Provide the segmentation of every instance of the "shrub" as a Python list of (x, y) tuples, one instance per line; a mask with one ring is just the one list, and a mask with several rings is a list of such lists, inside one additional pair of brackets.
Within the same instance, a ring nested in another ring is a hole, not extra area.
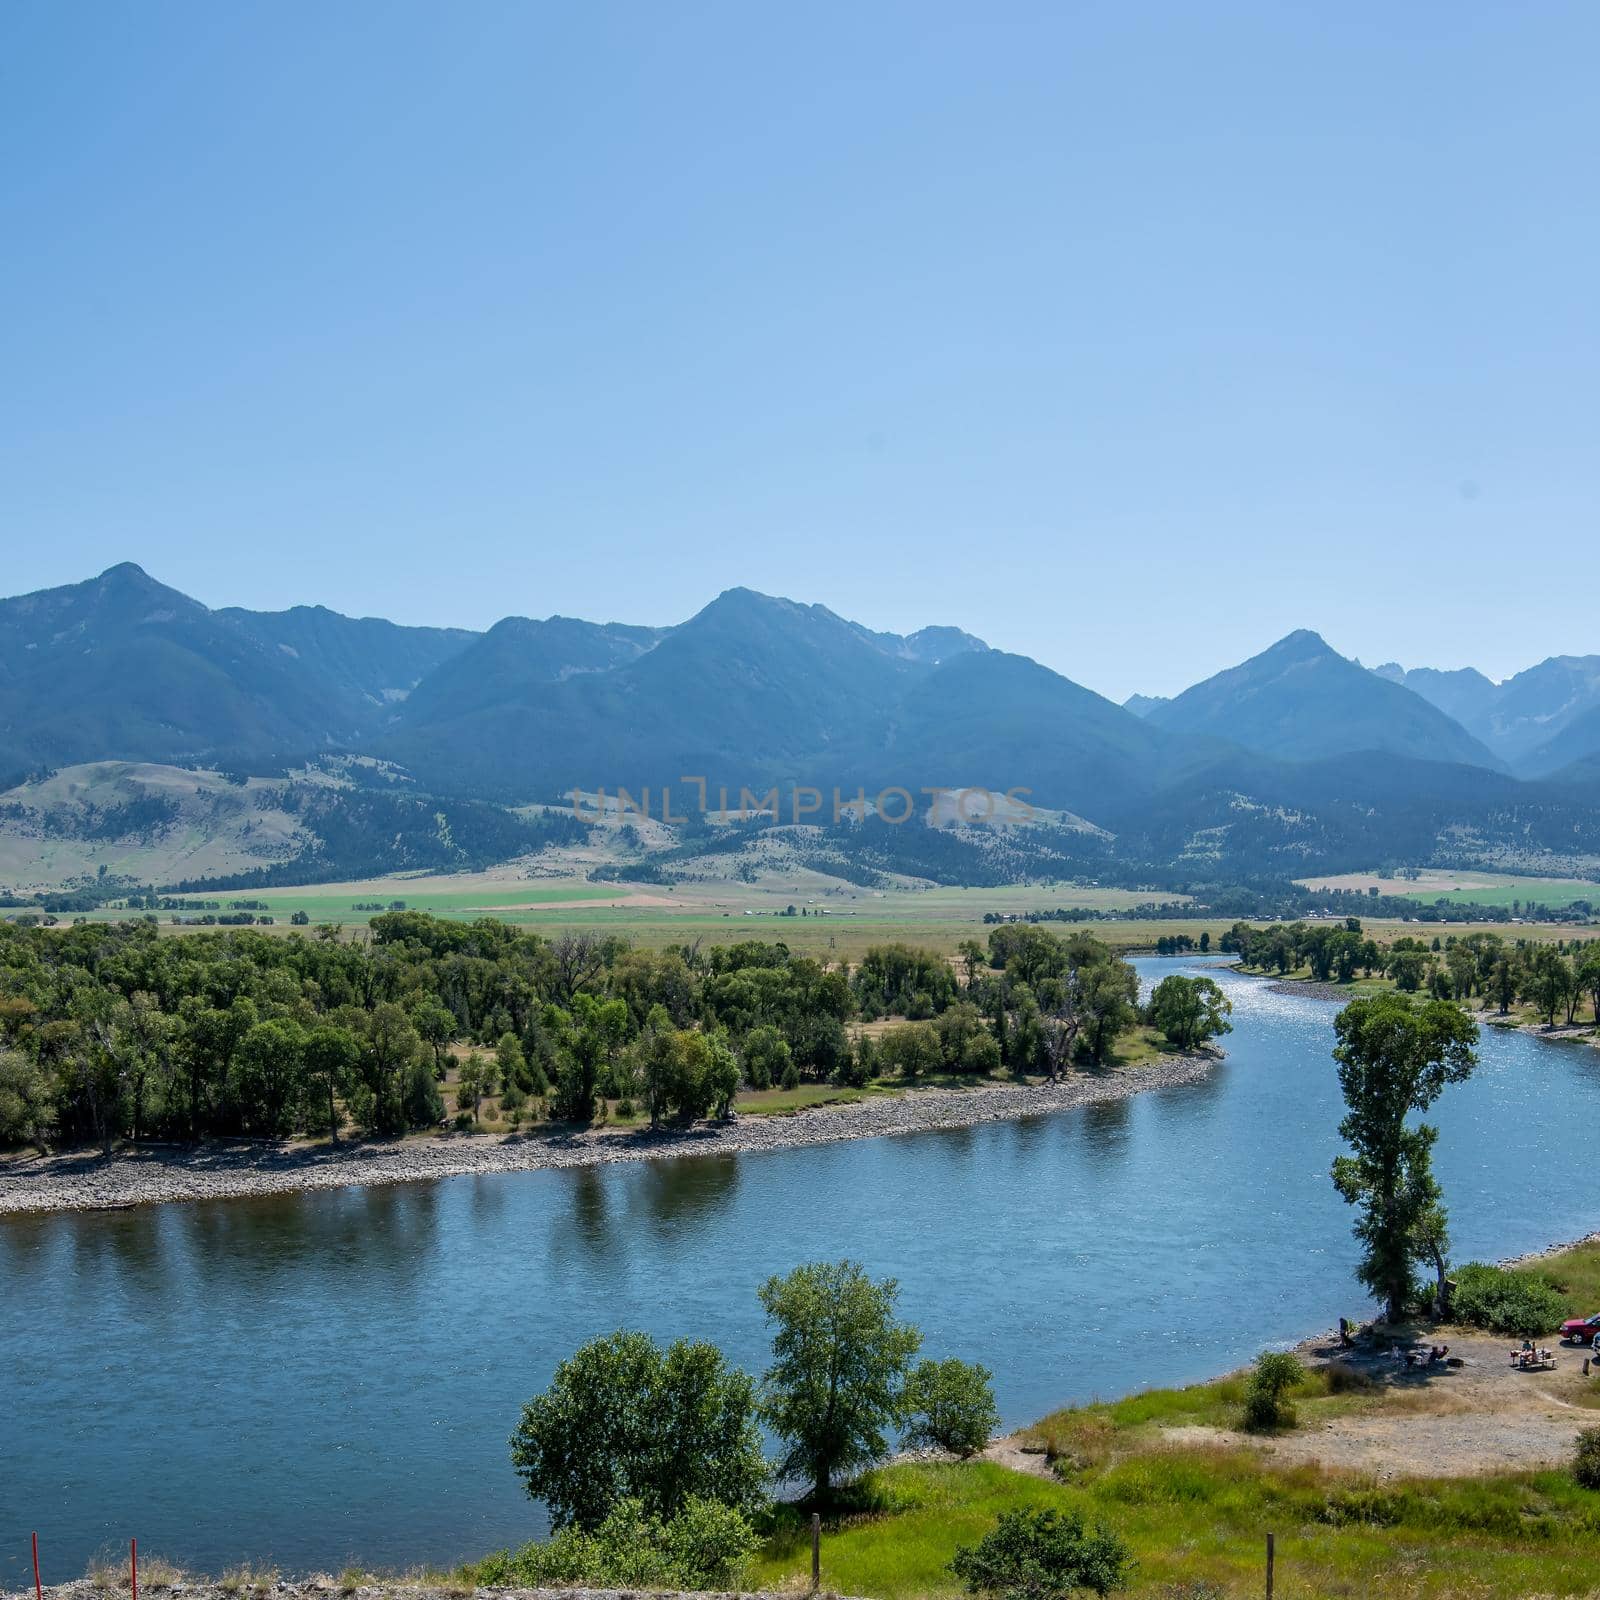
[(717, 1502), (690, 1496), (676, 1516), (665, 1521), (647, 1512), (637, 1499), (620, 1500), (592, 1532), (570, 1525), (544, 1543), (532, 1543), (514, 1554), (502, 1552), (487, 1557), (471, 1571), (470, 1578), (479, 1586), (508, 1587), (587, 1586), (633, 1589), (658, 1588), (721, 1590), (736, 1587), (760, 1541), (743, 1513)]
[(1297, 1415), (1286, 1397), (1305, 1378), (1305, 1370), (1296, 1357), (1286, 1352), (1267, 1351), (1258, 1356), (1245, 1390), (1243, 1427), (1249, 1431), (1261, 1432), (1294, 1427)]
[(1509, 1270), (1480, 1263), (1470, 1263), (1457, 1272), (1452, 1315), (1461, 1323), (1502, 1334), (1523, 1337), (1547, 1334), (1559, 1326), (1566, 1313), (1565, 1301), (1553, 1282), (1541, 1274)]
[(660, 1544), (670, 1566), (673, 1580), (690, 1589), (721, 1590), (737, 1588), (748, 1562), (760, 1544), (760, 1539), (743, 1513), (719, 1502), (690, 1496), (677, 1517), (661, 1526)]
[(1081, 1516), (1072, 1511), (1022, 1509), (1002, 1513), (995, 1528), (976, 1545), (959, 1547), (949, 1567), (971, 1594), (993, 1594), (1005, 1600), (1055, 1600), (1085, 1589), (1101, 1596), (1127, 1585), (1133, 1559), (1125, 1543), (1103, 1526), (1088, 1531)]
[(1587, 1428), (1578, 1433), (1573, 1466), (1573, 1474), (1577, 1482), (1584, 1487), (1594, 1490), (1600, 1490), (1600, 1428)]
[(992, 1373), (982, 1366), (952, 1358), (941, 1362), (924, 1360), (909, 1374), (903, 1399), (909, 1419), (903, 1442), (910, 1447), (937, 1447), (967, 1458), (983, 1448), (1000, 1424), (992, 1389)]

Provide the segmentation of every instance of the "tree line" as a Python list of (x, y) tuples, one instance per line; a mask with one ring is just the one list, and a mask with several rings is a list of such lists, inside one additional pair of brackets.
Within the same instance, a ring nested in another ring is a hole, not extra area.
[[(805, 957), (774, 941), (642, 950), (620, 938), (580, 933), (550, 938), (491, 919), (465, 924), (399, 910), (373, 918), (368, 939), (344, 942), (332, 928), (279, 937), (244, 929), (165, 936), (145, 920), (52, 929), (0, 924), (0, 1143), (98, 1143), (108, 1151), (116, 1139), (363, 1133), (388, 1136), (441, 1123), (446, 1068), (462, 1049), (455, 1103), (469, 1123), (488, 1095), (517, 1123), (539, 1117), (585, 1124), (623, 1100), (646, 1110), (653, 1125), (726, 1113), (739, 1088), (1007, 1072), (1053, 1079), (1076, 1066), (1107, 1062), (1120, 1035), (1147, 1016), (1181, 1049), (1226, 1028), (1224, 1000), (1169, 978), (1159, 1007), (1141, 1013), (1134, 970), (1092, 936), (1011, 924), (962, 945), (957, 961), (901, 943), (872, 947), (853, 969)], [(879, 1038), (846, 1025), (898, 1018)]]
[(1535, 1006), (1548, 1023), (1575, 1023), (1583, 1006), (1600, 1022), (1600, 939), (1545, 941), (1509, 939), (1490, 931), (1425, 939), (1406, 934), (1382, 946), (1363, 933), (1360, 921), (1351, 917), (1341, 924), (1286, 924), (1260, 928), (1238, 922), (1220, 941), (1220, 949), (1240, 954), (1243, 967), (1282, 974), (1308, 967), (1314, 979), (1344, 983), (1360, 977), (1387, 976), (1404, 993), (1426, 993), (1430, 998), (1493, 1005), (1503, 1016), (1518, 1002)]

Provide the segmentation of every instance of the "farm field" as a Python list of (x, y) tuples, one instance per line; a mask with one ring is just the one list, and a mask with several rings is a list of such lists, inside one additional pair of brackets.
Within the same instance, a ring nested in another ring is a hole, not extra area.
[[(595, 883), (581, 877), (531, 878), (504, 866), (473, 874), (395, 876), (364, 881), (245, 891), (219, 891), (207, 896), (227, 909), (237, 900), (264, 904), (282, 926), (295, 912), (304, 912), (312, 924), (362, 925), (394, 904), (462, 921), (492, 914), (522, 925), (618, 929), (652, 944), (680, 941), (689, 922), (709, 929), (737, 921), (743, 928), (753, 921), (780, 924), (792, 945), (825, 948), (848, 928), (948, 924), (968, 932), (989, 912), (1013, 913), (1069, 907), (1111, 912), (1180, 897), (1074, 884), (1011, 885), (988, 888), (868, 889), (812, 874), (768, 877), (757, 884), (728, 879), (675, 885)], [(97, 920), (118, 920), (128, 914), (114, 903), (94, 915)]]
[(1375, 888), (1384, 895), (1411, 898), (1431, 905), (1439, 900), (1508, 908), (1517, 903), (1559, 907), (1579, 899), (1600, 902), (1600, 883), (1574, 878), (1540, 877), (1424, 868), (1415, 880), (1397, 876), (1383, 877), (1368, 872), (1296, 879), (1304, 888), (1367, 891)]
[[(357, 881), (246, 891), (220, 891), (205, 897), (230, 910), (238, 901), (264, 905), (276, 921), (270, 932), (289, 933), (293, 914), (304, 913), (311, 927), (333, 924), (353, 938), (377, 915), (395, 905), (458, 921), (494, 916), (551, 935), (567, 931), (615, 933), (645, 949), (701, 940), (723, 944), (751, 938), (780, 939), (795, 950), (827, 960), (856, 962), (871, 945), (900, 941), (954, 952), (963, 940), (987, 938), (986, 914), (1012, 915), (1079, 908), (1109, 915), (1082, 924), (1052, 923), (1057, 932), (1081, 925), (1118, 950), (1149, 950), (1164, 936), (1209, 934), (1213, 950), (1235, 918), (1116, 917), (1115, 913), (1183, 897), (1095, 885), (1051, 883), (965, 888), (952, 886), (867, 888), (809, 871), (768, 873), (755, 883), (726, 878), (673, 885), (596, 883), (577, 873), (532, 877), (523, 864), (511, 863), (468, 874), (409, 874)], [(1426, 938), (1488, 930), (1510, 938), (1554, 939), (1570, 935), (1570, 925), (1547, 923), (1455, 923), (1433, 927), (1392, 919), (1362, 919), (1379, 940), (1423, 932)], [(1509, 896), (1512, 883), (1524, 898), (1533, 884), (1546, 894), (1559, 881), (1502, 877), (1488, 886)], [(129, 913), (114, 903), (91, 915), (94, 920), (119, 921)], [(1408, 887), (1425, 902), (1440, 886), (1425, 879)], [(1459, 888), (1488, 874), (1438, 875)], [(1365, 887), (1362, 874), (1330, 883), (1334, 887)], [(189, 932), (161, 914), (162, 932)], [(1390, 893), (1402, 880), (1381, 880)]]

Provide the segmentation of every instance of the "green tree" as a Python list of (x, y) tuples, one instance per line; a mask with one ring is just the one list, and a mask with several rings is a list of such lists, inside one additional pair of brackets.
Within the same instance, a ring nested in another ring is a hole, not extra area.
[(1100, 1526), (1090, 1531), (1077, 1511), (1031, 1508), (1002, 1512), (995, 1527), (977, 1545), (958, 1548), (949, 1568), (972, 1595), (994, 1595), (1003, 1600), (1063, 1600), (1083, 1590), (1102, 1596), (1127, 1586), (1134, 1563), (1129, 1549), (1114, 1533)]
[(751, 1029), (745, 1036), (743, 1050), (745, 1079), (753, 1089), (762, 1090), (783, 1079), (791, 1060), (790, 1048), (780, 1029), (772, 1024), (764, 1024)]
[(1422, 949), (1396, 948), (1391, 951), (1387, 964), (1389, 973), (1399, 990), (1413, 994), (1421, 988), (1428, 966), (1426, 954)]
[(705, 1079), (709, 1098), (709, 1110), (717, 1117), (726, 1118), (732, 1115), (733, 1103), (740, 1085), (741, 1077), (737, 1059), (725, 1036), (720, 1031), (705, 1037), (708, 1056)]
[(359, 1043), (348, 1028), (329, 1023), (312, 1028), (305, 1038), (302, 1060), (308, 1094), (314, 1095), (325, 1107), (327, 1122), (333, 1144), (339, 1144), (340, 1117), (335, 1098), (347, 1093), (355, 1077), (361, 1055)]
[(943, 1361), (923, 1360), (912, 1370), (906, 1382), (903, 1402), (907, 1423), (902, 1442), (909, 1448), (936, 1447), (967, 1458), (983, 1448), (998, 1428), (999, 1419), (992, 1388), (992, 1373), (985, 1367), (950, 1358)]
[(501, 1089), (513, 1083), (524, 1092), (531, 1086), (528, 1069), (521, 1043), (514, 1032), (508, 1031), (502, 1033), (497, 1043), (495, 1053), (496, 1071)]
[(933, 1023), (924, 1021), (900, 1024), (886, 1029), (880, 1038), (877, 1045), (879, 1068), (885, 1074), (895, 1071), (912, 1080), (939, 1070), (944, 1059), (938, 1028)]
[(414, 998), (408, 1008), (412, 1024), (419, 1036), (433, 1051), (435, 1075), (441, 1082), (445, 1076), (447, 1047), (459, 1030), (456, 1016), (432, 994)]
[(1537, 949), (1528, 968), (1527, 993), (1545, 1017), (1547, 1026), (1554, 1026), (1557, 1013), (1574, 989), (1573, 971), (1564, 955), (1552, 945), (1545, 944)]
[(559, 1365), (549, 1388), (526, 1403), (511, 1442), (511, 1459), (530, 1496), (547, 1504), (554, 1527), (598, 1528), (621, 1501), (635, 1498), (648, 1514), (671, 1519), (695, 1496), (751, 1513), (764, 1505), (769, 1471), (762, 1452), (754, 1386), (749, 1376), (728, 1366), (716, 1346), (679, 1340), (663, 1352), (646, 1333), (620, 1330), (589, 1342)]
[(1364, 1251), (1359, 1273), (1364, 1284), (1385, 1303), (1388, 1321), (1399, 1321), (1412, 1290), (1418, 1224), (1431, 1207), (1442, 1204), (1431, 1173), (1431, 1150), (1437, 1131), (1426, 1124), (1407, 1125), (1409, 1114), (1428, 1110), (1449, 1083), (1465, 1080), (1476, 1066), (1476, 1025), (1453, 1001), (1414, 1001), (1396, 992), (1351, 1002), (1337, 1016), (1334, 1055), (1347, 1112), (1338, 1129), (1353, 1153), (1335, 1159), (1331, 1176), (1342, 1197), (1361, 1211), (1353, 1230)]
[(1135, 1006), (1138, 992), (1137, 976), (1130, 965), (1119, 958), (1112, 957), (1084, 968), (1082, 1006), (1085, 1020), (1084, 1033), (1092, 1060), (1097, 1064), (1104, 1063), (1118, 1034), (1133, 1024), (1137, 1017)]
[(1589, 941), (1576, 958), (1574, 977), (1575, 986), (1589, 997), (1595, 1022), (1600, 1025), (1600, 941)]
[(22, 1051), (0, 1050), (0, 1144), (31, 1143), (43, 1147), (53, 1123), (53, 1110), (47, 1076), (38, 1063)]
[(888, 1447), (883, 1431), (900, 1418), (905, 1374), (920, 1345), (920, 1333), (895, 1318), (898, 1285), (891, 1279), (873, 1282), (858, 1263), (801, 1265), (784, 1278), (771, 1277), (758, 1293), (773, 1332), (773, 1362), (765, 1375), (763, 1413), (773, 1432), (788, 1445), (777, 1471), (810, 1483), (817, 1500), (826, 1500), (835, 1477), (860, 1470), (882, 1458)]
[(290, 1019), (277, 1018), (257, 1023), (243, 1036), (235, 1052), (230, 1080), (230, 1093), (248, 1132), (275, 1138), (290, 1130), (292, 1117), (299, 1109), (303, 1086), (304, 1029)]
[(1151, 995), (1148, 1010), (1150, 1020), (1177, 1049), (1189, 1050), (1220, 1034), (1231, 1031), (1231, 1003), (1217, 984), (1210, 978), (1172, 974), (1162, 979)]
[(388, 1135), (403, 1132), (409, 1123), (407, 1102), (412, 1070), (419, 1057), (421, 1042), (403, 1007), (390, 1001), (378, 1004), (367, 1017), (359, 1065), (363, 1121), (370, 1131)]
[(480, 1054), (475, 1051), (469, 1053), (463, 1062), (459, 1073), (456, 1097), (457, 1108), (462, 1111), (471, 1110), (474, 1124), (479, 1123), (482, 1100), (494, 1075), (494, 1071)]

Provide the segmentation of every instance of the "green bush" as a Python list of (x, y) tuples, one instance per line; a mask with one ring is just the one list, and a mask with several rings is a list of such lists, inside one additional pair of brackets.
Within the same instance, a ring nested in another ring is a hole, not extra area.
[(1507, 1335), (1525, 1337), (1549, 1334), (1559, 1327), (1566, 1314), (1565, 1299), (1549, 1278), (1537, 1273), (1513, 1271), (1481, 1263), (1470, 1263), (1457, 1271), (1452, 1314), (1458, 1322)]
[(1600, 1491), (1600, 1428), (1588, 1428), (1580, 1432), (1577, 1438), (1573, 1467), (1573, 1474), (1577, 1482), (1584, 1487)]
[(637, 1499), (621, 1500), (592, 1532), (571, 1525), (543, 1543), (531, 1543), (512, 1555), (502, 1551), (486, 1558), (470, 1571), (471, 1581), (480, 1586), (507, 1587), (580, 1586), (722, 1590), (736, 1588), (760, 1542), (748, 1519), (740, 1511), (713, 1501), (690, 1496), (676, 1517), (664, 1521), (648, 1513)]
[(992, 1389), (992, 1373), (982, 1366), (952, 1358), (941, 1362), (924, 1360), (909, 1374), (904, 1393), (904, 1406), (909, 1420), (903, 1436), (903, 1443), (911, 1448), (936, 1447), (967, 1458), (983, 1448), (1000, 1424)]
[(1268, 1351), (1259, 1355), (1245, 1390), (1243, 1427), (1248, 1431), (1261, 1432), (1292, 1428), (1297, 1421), (1295, 1410), (1286, 1398), (1289, 1392), (1302, 1384), (1306, 1371), (1296, 1357), (1289, 1353)]
[(995, 1528), (976, 1545), (959, 1547), (949, 1567), (971, 1594), (995, 1595), (1002, 1600), (1056, 1600), (1084, 1589), (1101, 1596), (1126, 1586), (1133, 1564), (1129, 1548), (1114, 1533), (1100, 1526), (1090, 1531), (1076, 1511), (1021, 1509), (1002, 1513)]

